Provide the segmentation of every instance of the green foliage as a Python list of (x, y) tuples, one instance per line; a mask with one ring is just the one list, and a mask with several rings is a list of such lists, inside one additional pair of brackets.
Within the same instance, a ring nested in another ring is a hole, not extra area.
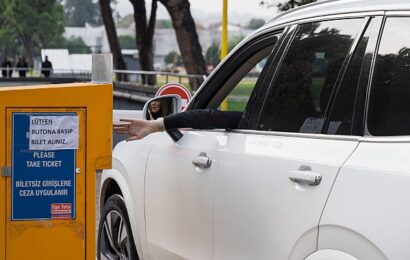
[(304, 5), (318, 1), (316, 0), (302, 0), (298, 1), (294, 0), (289, 0), (291, 1), (286, 1), (288, 2), (278, 4), (277, 6), (280, 11), (286, 11), (293, 8)]
[(85, 26), (85, 23), (88, 23), (92, 25), (101, 25), (102, 22), (99, 5), (91, 0), (64, 0), (65, 19), (68, 26), (82, 27)]
[(161, 19), (156, 21), (156, 28), (161, 29), (171, 29), (173, 28), (172, 21), (170, 20), (165, 20)]
[(168, 53), (165, 58), (164, 60), (166, 64), (172, 64), (176, 66), (180, 66), (182, 65), (182, 61), (181, 57), (177, 52), (173, 51), (169, 53)]
[(72, 37), (69, 39), (65, 39), (63, 47), (69, 50), (69, 53), (87, 54), (91, 53), (91, 51), (90, 47), (87, 46), (81, 37)]
[(217, 66), (220, 61), (220, 50), (218, 45), (217, 44), (213, 44), (206, 50), (205, 60), (208, 65), (212, 65), (215, 67)]
[(129, 27), (133, 22), (134, 24), (134, 18), (133, 14), (129, 14), (119, 19), (118, 23), (115, 25), (120, 28), (125, 28)]
[(7, 27), (5, 28), (0, 28), (0, 53), (1, 59), (5, 58), (5, 56), (14, 56), (19, 53), (22, 53), (23, 48), (22, 50), (21, 44), (18, 43), (16, 38), (11, 38), (10, 35), (13, 35), (14, 32), (9, 30), (11, 29)]
[(71, 37), (70, 39), (66, 39), (62, 37), (58, 37), (60, 38), (54, 40), (54, 41), (49, 43), (46, 48), (49, 48), (68, 49), (69, 53), (72, 54), (86, 54), (91, 53), (91, 49), (85, 43), (81, 37)]
[(248, 26), (246, 26), (250, 29), (251, 29), (255, 30), (259, 28), (265, 24), (265, 21), (262, 19), (256, 19), (254, 18), (250, 20)]
[(136, 41), (135, 37), (126, 35), (124, 36), (119, 36), (119, 42), (122, 49), (137, 49), (136, 42)]
[(5, 17), (6, 5), (5, 1), (0, 1), (0, 28), (2, 27), (5, 22)]
[(280, 11), (286, 11), (293, 8), (315, 2), (318, 0), (289, 0), (285, 1), (282, 3), (276, 4), (276, 1), (268, 0), (259, 1), (262, 6), (273, 7), (271, 6), (276, 6), (279, 10)]
[[(9, 45), (14, 44), (16, 49), (23, 45), (28, 58), (31, 59), (34, 54), (39, 54), (40, 48), (46, 48), (50, 42), (51, 43), (57, 39), (60, 39), (64, 31), (64, 17), (63, 8), (57, 0), (2, 0), (2, 9), (0, 9), (0, 17), (2, 17), (2, 25), (0, 28), (0, 38), (8, 40), (0, 42), (0, 49), (8, 49)], [(8, 55), (13, 55), (18, 53), (8, 53)]]
[(239, 43), (246, 37), (244, 36), (235, 36), (231, 38), (230, 38), (228, 42), (228, 52), (229, 52)]

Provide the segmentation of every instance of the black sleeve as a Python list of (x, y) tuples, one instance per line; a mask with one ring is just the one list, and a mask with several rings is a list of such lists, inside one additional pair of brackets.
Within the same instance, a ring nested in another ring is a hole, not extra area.
[(203, 110), (194, 110), (183, 112), (176, 114), (164, 117), (164, 123), (165, 129), (169, 130), (179, 128), (207, 129), (237, 129), (243, 113), (235, 111), (221, 111), (214, 109), (205, 109)]

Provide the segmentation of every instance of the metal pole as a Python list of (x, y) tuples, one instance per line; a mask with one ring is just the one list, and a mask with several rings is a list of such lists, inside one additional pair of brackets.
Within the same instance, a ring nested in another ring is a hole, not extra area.
[[(221, 48), (221, 61), (225, 58), (228, 53), (228, 10), (227, 12), (228, 6), (228, 0), (223, 0), (222, 22), (222, 29)], [(228, 102), (226, 98), (221, 104), (221, 110), (224, 111), (228, 110)]]
[(228, 6), (227, 1), (229, 0), (223, 0), (223, 4), (222, 21), (222, 30), (221, 49), (221, 59), (224, 59), (228, 53), (228, 32), (227, 28), (228, 24), (228, 17), (227, 10)]

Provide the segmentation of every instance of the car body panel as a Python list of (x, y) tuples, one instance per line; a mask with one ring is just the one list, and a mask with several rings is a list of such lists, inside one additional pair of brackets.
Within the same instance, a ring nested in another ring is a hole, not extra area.
[[(224, 139), (227, 147), (219, 150), (218, 158), (220, 162), (215, 181), (215, 240), (214, 259), (302, 259), (316, 250), (317, 225), (327, 198), (339, 169), (344, 162), (356, 148), (358, 141), (350, 141), (304, 138), (302, 134), (298, 137), (288, 137), (279, 135), (259, 135), (231, 133), (226, 133)], [(293, 171), (300, 171), (302, 167), (310, 167), (312, 172), (322, 174), (322, 182), (316, 186), (293, 182), (289, 179)], [(297, 244), (303, 241), (303, 247)]]
[(222, 146), (218, 141), (220, 134), (216, 132), (198, 131), (186, 131), (183, 138), (175, 144), (168, 136), (164, 135), (158, 138), (163, 140), (153, 147), (147, 165), (147, 174), (145, 182), (147, 241), (152, 259), (212, 259), (213, 247), (213, 206), (214, 180), (219, 160), (213, 160), (210, 168), (201, 168), (193, 165), (192, 160), (204, 151), (210, 158), (218, 158), (215, 154)]
[[(106, 191), (105, 187), (110, 181), (114, 181), (120, 189), (127, 208), (129, 218), (138, 253), (144, 259), (148, 259), (148, 253), (146, 244), (145, 221), (145, 214), (144, 210), (145, 204), (144, 197), (145, 165), (151, 148), (151, 144), (140, 142), (125, 142), (125, 141), (118, 144), (113, 151), (113, 169), (104, 171), (103, 170), (101, 182), (101, 192)], [(108, 199), (106, 195), (102, 194), (100, 198)]]
[(347, 252), (360, 259), (410, 259), (410, 250), (404, 250), (410, 242), (410, 232), (406, 232), (409, 227), (410, 211), (405, 203), (410, 197), (410, 173), (409, 169), (410, 153), (410, 143), (384, 142), (369, 142), (363, 141), (342, 169), (327, 203), (320, 225), (319, 248), (335, 248)]
[(314, 253), (305, 259), (306, 260), (330, 260), (328, 259), (335, 260), (358, 260), (358, 259), (350, 255), (338, 250), (330, 249), (323, 249), (325, 250), (320, 250)]

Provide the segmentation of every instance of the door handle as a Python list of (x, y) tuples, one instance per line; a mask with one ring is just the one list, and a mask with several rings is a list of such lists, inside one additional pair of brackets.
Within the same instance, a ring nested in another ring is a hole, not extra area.
[(290, 180), (297, 183), (303, 183), (308, 184), (313, 186), (318, 185), (319, 185), (322, 179), (322, 175), (319, 173), (313, 172), (309, 166), (303, 166), (299, 168), (299, 170), (292, 171), (289, 177)]
[(212, 162), (212, 158), (209, 157), (205, 152), (201, 152), (197, 157), (193, 158), (192, 163), (193, 164), (201, 168), (209, 168), (211, 166)]

